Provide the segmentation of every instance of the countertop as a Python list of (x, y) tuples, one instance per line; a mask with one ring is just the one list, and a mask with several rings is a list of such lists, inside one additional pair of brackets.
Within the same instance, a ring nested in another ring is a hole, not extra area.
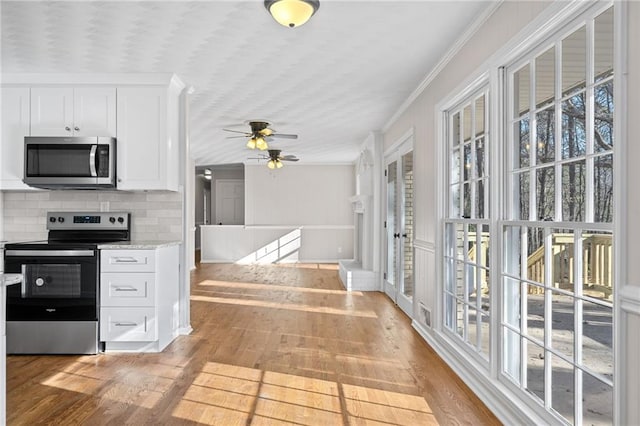
[(150, 249), (155, 249), (159, 248), (172, 246), (181, 244), (183, 241), (142, 241), (132, 240), (134, 241), (122, 242), (105, 243), (97, 245), (99, 249), (135, 249), (139, 250)]

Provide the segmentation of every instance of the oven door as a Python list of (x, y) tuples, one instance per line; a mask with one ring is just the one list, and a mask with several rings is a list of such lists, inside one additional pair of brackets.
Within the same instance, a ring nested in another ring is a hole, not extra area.
[(23, 280), (21, 285), (8, 286), (7, 291), (7, 321), (98, 321), (98, 272), (96, 249), (68, 250), (26, 250), (12, 249), (5, 252), (5, 272), (22, 273)]

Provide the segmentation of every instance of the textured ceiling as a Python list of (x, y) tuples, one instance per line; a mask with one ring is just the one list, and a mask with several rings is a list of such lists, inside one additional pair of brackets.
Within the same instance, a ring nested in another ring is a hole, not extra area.
[(359, 147), (370, 131), (381, 129), (451, 46), (490, 3), (486, 1), (355, 1), (323, 0), (319, 10), (306, 25), (293, 29), (280, 26), (270, 17), (260, 1), (96, 2), (1, 2), (1, 69), (2, 73), (118, 72), (173, 72), (196, 90), (189, 101), (192, 155), (198, 165), (245, 162), (256, 154), (244, 148), (244, 139), (228, 139), (224, 128), (248, 129), (239, 125), (250, 119), (267, 120), (278, 132), (299, 134), (299, 140), (276, 139), (270, 146), (301, 157), (300, 163), (346, 163), (357, 159)]

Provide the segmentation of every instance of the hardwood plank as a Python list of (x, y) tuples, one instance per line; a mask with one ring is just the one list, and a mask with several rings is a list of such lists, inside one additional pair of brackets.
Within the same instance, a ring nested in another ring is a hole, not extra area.
[(404, 425), (459, 424), (492, 425), (500, 423), (411, 327), (410, 320), (382, 293), (345, 292), (340, 284), (335, 265), (255, 265), (201, 264), (192, 275), (192, 335), (178, 338), (161, 354), (102, 354), (94, 356), (9, 356), (7, 362), (7, 405), (9, 425), (51, 424), (219, 425)]

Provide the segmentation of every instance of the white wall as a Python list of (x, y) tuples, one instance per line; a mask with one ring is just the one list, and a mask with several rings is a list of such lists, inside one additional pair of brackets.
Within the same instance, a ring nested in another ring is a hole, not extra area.
[(281, 170), (270, 170), (263, 165), (257, 166), (246, 166), (245, 171), (246, 187), (245, 224), (250, 225), (353, 225), (353, 213), (349, 198), (355, 194), (354, 165), (296, 165), (286, 164)]
[(270, 170), (263, 165), (245, 167), (245, 226), (204, 226), (201, 234), (202, 262), (270, 263), (275, 261), (302, 262), (336, 262), (340, 259), (353, 259), (353, 211), (350, 199), (355, 193), (355, 175), (353, 165), (288, 165), (278, 170)]

